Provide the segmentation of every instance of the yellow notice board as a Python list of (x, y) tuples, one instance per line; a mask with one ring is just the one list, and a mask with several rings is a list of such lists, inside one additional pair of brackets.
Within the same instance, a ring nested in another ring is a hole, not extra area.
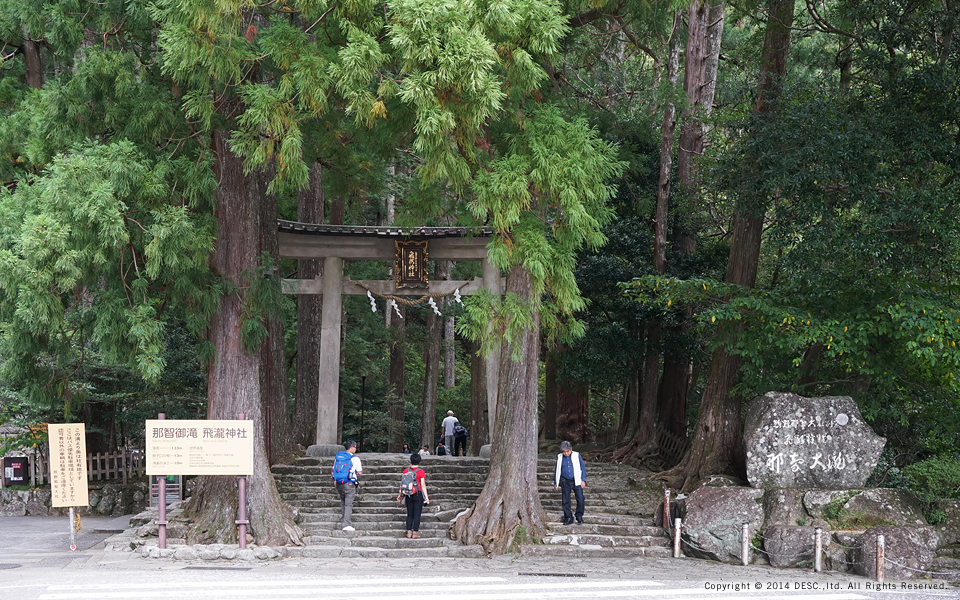
[(249, 420), (146, 420), (146, 470), (148, 475), (253, 475), (253, 422)]
[(65, 507), (86, 506), (89, 500), (88, 495), (85, 435), (85, 426), (82, 422), (74, 424), (49, 424), (48, 429), (49, 433), (52, 507)]

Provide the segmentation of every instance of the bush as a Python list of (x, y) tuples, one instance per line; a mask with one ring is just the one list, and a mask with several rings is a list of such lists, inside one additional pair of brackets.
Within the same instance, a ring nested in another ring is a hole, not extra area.
[(928, 459), (909, 465), (903, 469), (904, 474), (910, 479), (914, 492), (924, 500), (934, 500), (960, 498), (960, 459), (940, 456)]
[(910, 479), (914, 492), (924, 505), (927, 521), (932, 524), (937, 524), (943, 521), (946, 516), (938, 507), (939, 501), (945, 499), (960, 498), (960, 462), (957, 458), (940, 456), (924, 460), (908, 466), (903, 469), (904, 475)]

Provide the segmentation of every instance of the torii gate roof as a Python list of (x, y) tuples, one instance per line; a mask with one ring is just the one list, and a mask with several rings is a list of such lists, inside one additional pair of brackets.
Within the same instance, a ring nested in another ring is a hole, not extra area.
[(281, 258), (306, 259), (316, 259), (333, 256), (351, 260), (393, 260), (396, 254), (395, 241), (418, 240), (428, 240), (430, 260), (481, 260), (487, 257), (486, 247), (494, 233), (491, 228), (439, 227), (419, 227), (413, 228), (314, 224), (278, 220), (279, 253)]

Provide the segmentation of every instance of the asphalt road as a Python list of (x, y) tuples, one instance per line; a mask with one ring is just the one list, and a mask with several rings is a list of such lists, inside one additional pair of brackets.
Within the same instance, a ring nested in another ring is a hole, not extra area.
[[(188, 562), (140, 558), (134, 553), (106, 552), (98, 548), (99, 542), (126, 525), (123, 519), (86, 518), (77, 537), (78, 551), (69, 551), (69, 526), (67, 518), (0, 517), (0, 597), (4, 600), (114, 600), (156, 598), (219, 600), (343, 600), (397, 597), (438, 600), (585, 600), (618, 598), (680, 600), (743, 598), (773, 600), (792, 598), (808, 600), (927, 600), (960, 599), (958, 584), (927, 580), (900, 582), (887, 581), (883, 588), (868, 578), (838, 573), (814, 573), (797, 569), (782, 570), (759, 565), (744, 567), (693, 559), (625, 558), (621, 559), (541, 558), (508, 555), (489, 559), (394, 559), (353, 558), (319, 559), (295, 558), (247, 563), (225, 562)], [(928, 588), (903, 588), (904, 584)]]

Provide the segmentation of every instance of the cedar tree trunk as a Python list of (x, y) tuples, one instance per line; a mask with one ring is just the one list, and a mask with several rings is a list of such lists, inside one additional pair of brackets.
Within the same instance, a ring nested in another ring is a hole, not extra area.
[[(739, 372), (740, 358), (719, 347), (713, 355), (709, 377), (691, 447), (679, 466), (661, 475), (670, 485), (689, 490), (705, 477), (716, 474), (729, 474), (745, 478), (745, 459), (742, 446), (741, 398), (731, 392)], [(773, 110), (780, 95), (790, 43), (790, 32), (796, 0), (769, 0), (768, 20), (762, 52), (758, 100), (754, 110), (759, 114)], [(726, 282), (748, 287), (755, 286), (759, 260), (766, 198), (743, 197), (739, 199), (734, 214)], [(722, 325), (717, 335), (734, 340), (739, 333), (736, 324)]]
[(557, 357), (558, 350), (552, 350), (546, 353), (545, 370), (545, 385), (544, 406), (542, 420), (543, 435), (545, 440), (557, 440), (558, 393), (558, 384), (557, 380), (559, 373)]
[[(322, 295), (297, 295), (297, 346), (296, 389), (293, 418), (294, 432), (294, 442), (306, 448), (316, 443), (316, 424), (319, 393), (319, 362), (322, 302)], [(322, 165), (318, 162), (312, 165), (309, 174), (309, 188), (298, 192), (298, 221), (308, 223), (323, 223), (325, 202), (322, 184)], [(298, 260), (298, 275), (300, 279), (313, 279), (323, 275), (323, 260)]]
[(470, 354), (471, 358), (471, 383), (470, 387), (471, 407), (471, 427), (469, 431), (469, 451), (472, 456), (479, 456), (481, 446), (488, 443), (488, 409), (486, 389), (486, 362), (481, 354), (479, 342), (471, 342)]
[(589, 398), (588, 387), (580, 381), (565, 381), (561, 380), (556, 382), (556, 408), (557, 412), (556, 425), (556, 431), (557, 439), (570, 441), (575, 444), (581, 444), (590, 441), (589, 420)]
[[(242, 161), (229, 150), (227, 138), (220, 132), (214, 132), (211, 140), (216, 161), (214, 167), (219, 185), (217, 195), (218, 238), (211, 261), (213, 269), (219, 276), (237, 286), (239, 290), (224, 295), (210, 323), (209, 338), (215, 349), (215, 355), (208, 368), (208, 419), (236, 419), (241, 412), (254, 423), (254, 471), (248, 482), (247, 512), (250, 523), (248, 531), (258, 545), (300, 544), (300, 533), (293, 521), (293, 513), (281, 500), (267, 461), (264, 405), (261, 372), (261, 356), (259, 351), (249, 352), (243, 345), (241, 338), (242, 316), (245, 307), (244, 290), (247, 284), (240, 276), (243, 271), (257, 266), (262, 240), (261, 187), (253, 180), (263, 173), (244, 174)], [(236, 524), (238, 503), (236, 477), (202, 476), (184, 514), (195, 521), (189, 535), (191, 543), (218, 542), (233, 542), (237, 540)]]
[[(287, 464), (293, 459), (292, 426), (288, 409), (286, 344), (283, 319), (278, 308), (266, 316), (265, 324), (268, 334), (267, 338), (261, 345), (261, 385), (267, 434), (266, 440), (268, 464)], [(261, 253), (270, 257), (270, 266), (274, 278), (279, 286), (279, 242), (277, 232), (277, 210), (276, 195), (267, 192), (267, 183), (274, 173), (272, 168), (266, 176), (255, 178), (259, 183), (259, 196), (261, 200)]]
[[(705, 127), (704, 120), (711, 112), (715, 90), (724, 15), (724, 2), (718, 1), (692, 0), (688, 12), (688, 28), (684, 72), (684, 87), (688, 100), (688, 108), (683, 112), (677, 166), (677, 173), (681, 191), (691, 206), (696, 206), (700, 181), (696, 163), (704, 150)], [(691, 359), (688, 353), (666, 353), (658, 396), (659, 411), (658, 422), (663, 429), (682, 439), (687, 435), (686, 411), (687, 397), (690, 383)], [(674, 247), (689, 257), (696, 252), (696, 233), (688, 224), (674, 217), (672, 238)], [(690, 325), (683, 324), (669, 328), (667, 336), (689, 336)], [(688, 308), (688, 316), (693, 312)]]
[[(494, 428), (488, 476), (484, 488), (474, 505), (454, 523), (453, 537), (467, 545), (480, 543), (488, 554), (501, 554), (518, 544), (541, 540), (546, 531), (546, 517), (538, 495), (537, 464), (538, 371), (540, 338), (538, 312), (535, 311), (534, 322), (529, 330), (511, 343), (504, 341), (501, 350), (497, 411)], [(529, 273), (521, 266), (516, 266), (507, 274), (506, 291), (535, 304)], [(511, 360), (517, 343), (521, 361)]]

